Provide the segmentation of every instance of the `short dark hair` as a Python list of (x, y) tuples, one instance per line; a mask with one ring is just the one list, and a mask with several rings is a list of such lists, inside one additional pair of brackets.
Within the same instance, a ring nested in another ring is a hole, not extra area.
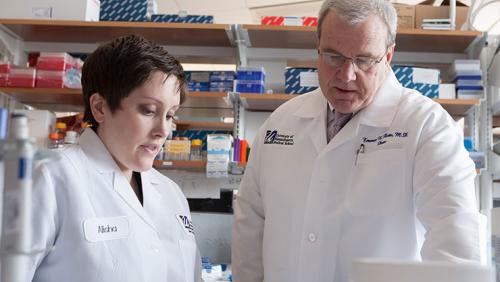
[(122, 99), (126, 98), (132, 91), (146, 82), (151, 76), (153, 72), (160, 71), (166, 74), (167, 78), (171, 75), (176, 76), (179, 82), (178, 87), (180, 94), (180, 104), (184, 101), (186, 93), (186, 78), (181, 64), (162, 46), (137, 35), (130, 35), (119, 37), (107, 43), (100, 45), (85, 61), (82, 71), (82, 87), (84, 103), (84, 121), (89, 122), (95, 130), (99, 126), (91, 112), (90, 103), (90, 98), (94, 93), (98, 93), (103, 96), (108, 105), (111, 112), (114, 113), (120, 107)]

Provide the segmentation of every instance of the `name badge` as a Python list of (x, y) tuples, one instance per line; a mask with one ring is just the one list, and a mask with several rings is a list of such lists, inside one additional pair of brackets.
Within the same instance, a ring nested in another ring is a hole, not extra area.
[(129, 224), (128, 220), (126, 216), (121, 216), (119, 217), (95, 218), (86, 219), (83, 224), (84, 231), (84, 235), (86, 240), (93, 243), (97, 242), (120, 239), (127, 238), (129, 234)]
[(186, 234), (190, 235), (194, 235), (194, 228), (192, 222), (187, 215), (179, 215), (176, 216), (176, 217)]

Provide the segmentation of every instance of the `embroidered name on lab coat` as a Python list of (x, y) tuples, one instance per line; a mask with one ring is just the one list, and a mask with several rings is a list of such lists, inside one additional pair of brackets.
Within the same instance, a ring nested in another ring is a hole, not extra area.
[(191, 220), (187, 216), (178, 214), (180, 215), (177, 215), (177, 218), (183, 229), (188, 235), (194, 235), (194, 228)]
[(279, 134), (277, 130), (267, 130), (265, 135), (264, 144), (271, 144), (286, 145), (290, 145), (290, 146), (294, 145), (294, 135)]
[(83, 224), (85, 239), (91, 243), (97, 242), (127, 238), (129, 234), (129, 223), (127, 217), (123, 216), (118, 217), (96, 218), (86, 219)]
[(363, 137), (362, 140), (363, 143), (373, 143), (377, 145), (377, 146), (382, 145), (386, 143), (391, 139), (398, 138), (407, 138), (408, 136), (408, 132), (402, 132), (399, 131), (395, 132), (387, 132), (383, 134), (373, 138)]

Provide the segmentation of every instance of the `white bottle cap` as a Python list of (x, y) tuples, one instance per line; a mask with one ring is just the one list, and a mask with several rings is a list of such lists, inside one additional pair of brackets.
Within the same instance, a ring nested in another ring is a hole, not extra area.
[(11, 115), (11, 122), (10, 127), (9, 136), (14, 139), (28, 139), (29, 137), (28, 124), (28, 119), (25, 115), (16, 113), (15, 113)]
[(64, 140), (64, 142), (68, 144), (76, 144), (77, 142), (77, 132), (73, 131), (69, 130), (71, 131), (67, 131)]

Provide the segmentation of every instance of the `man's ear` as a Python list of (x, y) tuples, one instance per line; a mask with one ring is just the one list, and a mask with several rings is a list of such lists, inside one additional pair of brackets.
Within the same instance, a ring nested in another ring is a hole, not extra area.
[(89, 100), (90, 108), (93, 116), (96, 122), (100, 124), (104, 122), (105, 117), (104, 113), (106, 105), (106, 102), (104, 98), (98, 93), (93, 93), (95, 94), (92, 94)]
[(390, 64), (392, 60), (395, 50), (395, 44), (391, 46), (388, 51), (386, 55), (387, 63), (390, 67)]

